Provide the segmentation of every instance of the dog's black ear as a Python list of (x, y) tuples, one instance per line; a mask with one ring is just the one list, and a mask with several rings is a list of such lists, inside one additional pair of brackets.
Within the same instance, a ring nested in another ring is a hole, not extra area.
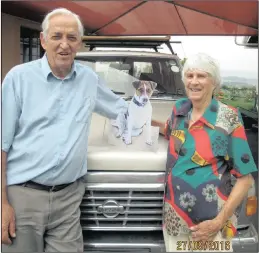
[(152, 90), (155, 90), (156, 86), (157, 88), (157, 83), (152, 81), (150, 81), (150, 83)]
[(140, 85), (140, 81), (134, 81), (132, 84), (135, 89), (138, 89)]

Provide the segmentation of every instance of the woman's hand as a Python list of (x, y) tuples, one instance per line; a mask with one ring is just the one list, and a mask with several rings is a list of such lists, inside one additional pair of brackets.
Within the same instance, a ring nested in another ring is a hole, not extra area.
[(216, 219), (211, 220), (207, 220), (200, 223), (190, 228), (191, 232), (192, 239), (195, 241), (209, 241), (213, 240), (213, 239), (222, 227), (223, 225), (221, 220), (214, 218)]

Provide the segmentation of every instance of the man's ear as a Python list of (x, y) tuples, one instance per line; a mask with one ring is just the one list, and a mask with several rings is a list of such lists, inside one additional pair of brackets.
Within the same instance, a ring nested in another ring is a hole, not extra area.
[(135, 89), (138, 89), (140, 85), (140, 81), (134, 81), (132, 84)]
[(156, 86), (157, 88), (157, 83), (152, 81), (150, 81), (150, 83), (152, 90), (155, 90)]
[(45, 50), (46, 50), (46, 38), (45, 40), (44, 35), (42, 31), (40, 34), (40, 39), (42, 48)]

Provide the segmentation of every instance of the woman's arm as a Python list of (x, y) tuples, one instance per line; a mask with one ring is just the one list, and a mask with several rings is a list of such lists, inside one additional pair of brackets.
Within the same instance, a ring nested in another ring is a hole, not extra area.
[[(258, 170), (255, 163), (247, 140), (244, 126), (243, 126), (241, 114), (238, 111), (238, 115), (233, 115), (235, 119), (234, 124), (234, 129), (231, 133), (229, 137), (227, 153), (229, 158), (228, 161), (231, 159), (232, 160), (229, 164), (230, 168), (230, 172), (237, 180), (221, 210), (218, 214), (214, 219), (202, 222), (190, 229), (193, 231), (192, 236), (197, 240), (207, 240), (212, 235), (216, 233), (223, 228), (228, 219), (232, 216), (237, 208), (245, 198), (247, 196), (249, 189), (254, 182), (254, 180), (251, 173)], [(244, 158), (245, 155), (246, 161)]]
[(190, 228), (192, 232), (192, 239), (199, 241), (206, 241), (211, 240), (219, 230), (223, 228), (228, 219), (232, 216), (236, 209), (247, 195), (249, 189), (253, 183), (253, 177), (249, 174), (236, 179), (237, 180), (231, 192), (228, 199), (219, 213), (215, 218), (211, 220), (207, 220), (197, 225)]
[(163, 135), (164, 135), (165, 129), (165, 123), (161, 122), (162, 121), (152, 120), (151, 123), (152, 126), (158, 126), (159, 128), (159, 133)]
[(236, 179), (238, 180), (236, 182), (231, 192), (228, 199), (225, 203), (222, 209), (216, 218), (219, 222), (222, 228), (225, 223), (232, 215), (236, 209), (241, 203), (246, 196), (247, 196), (249, 189), (254, 182), (254, 180), (251, 174), (249, 174)]

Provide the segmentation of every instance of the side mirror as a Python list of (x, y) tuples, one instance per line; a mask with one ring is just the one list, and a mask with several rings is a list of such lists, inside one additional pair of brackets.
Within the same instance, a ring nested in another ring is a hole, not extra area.
[(242, 46), (252, 48), (258, 48), (258, 36), (235, 36), (235, 44), (239, 46)]

